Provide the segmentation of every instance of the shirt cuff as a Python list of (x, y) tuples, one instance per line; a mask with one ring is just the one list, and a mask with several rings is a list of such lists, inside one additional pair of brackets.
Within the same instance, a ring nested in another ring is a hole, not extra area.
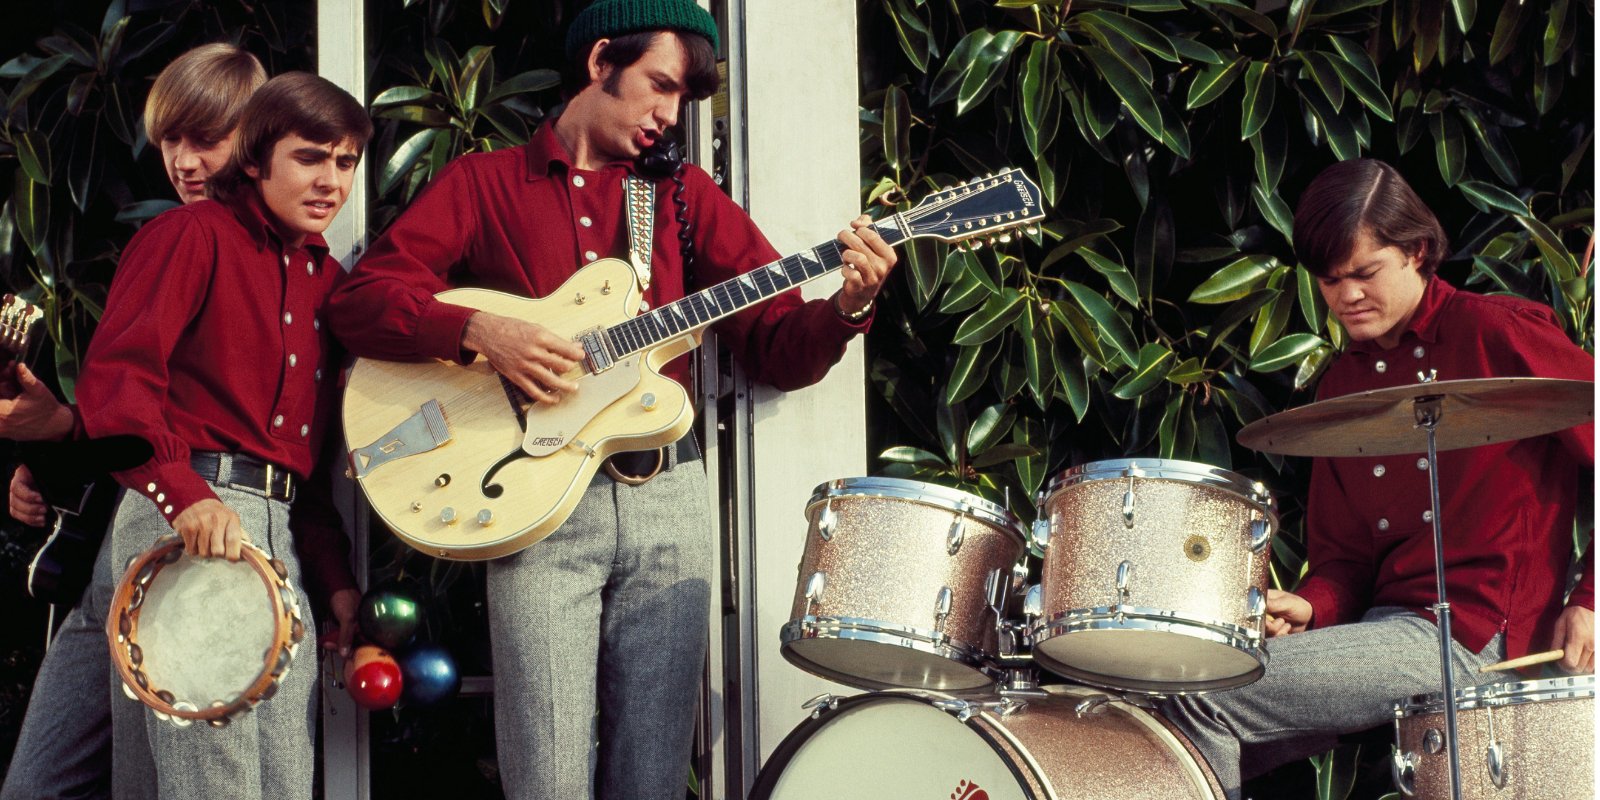
[(219, 499), (210, 484), (199, 476), (187, 463), (173, 461), (159, 464), (152, 461), (143, 466), (118, 473), (114, 476), (123, 486), (148, 498), (152, 501), (169, 524), (189, 506), (206, 499)]
[(416, 335), (416, 350), (425, 356), (458, 363), (463, 365), (470, 364), (477, 355), (462, 348), (461, 341), (467, 321), (478, 310), (467, 307), (431, 299), (421, 312)]
[(1340, 622), (1341, 609), (1340, 594), (1324, 581), (1314, 577), (1308, 579), (1293, 591), (1312, 606), (1313, 613), (1307, 629), (1328, 627)]

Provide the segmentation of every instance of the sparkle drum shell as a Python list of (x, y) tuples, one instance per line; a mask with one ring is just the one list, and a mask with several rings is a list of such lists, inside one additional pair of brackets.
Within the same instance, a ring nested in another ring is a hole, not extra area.
[(283, 564), (247, 543), (238, 562), (185, 555), (181, 539), (169, 536), (132, 560), (114, 595), (107, 631), (113, 664), (122, 680), (125, 693), (152, 708), (158, 716), (183, 726), (199, 719), (221, 727), (235, 714), (273, 696), (306, 630), (297, 613), (297, 600)]
[(1040, 513), (1049, 521), (1041, 580), (1043, 617), (1031, 628), (1034, 661), (1044, 668), (1083, 683), (1141, 692), (1194, 693), (1237, 687), (1260, 678), (1268, 660), (1262, 641), (1271, 538), (1278, 524), (1274, 500), (1264, 486), (1237, 474), (1198, 463), (1156, 459), (1123, 459), (1089, 463), (1069, 470), (1050, 482)]
[(864, 477), (833, 480), (816, 488), (807, 508), (809, 527), (791, 617), (781, 630), (782, 653), (792, 664), (815, 675), (865, 689), (904, 687), (958, 692), (986, 687), (995, 682), (987, 664), (997, 648), (997, 617), (1003, 615), (1014, 567), (1027, 547), (1021, 522), (1002, 507), (972, 495), (936, 485), (900, 479)]
[(1048, 695), (1005, 712), (1002, 697), (983, 696), (985, 710), (964, 717), (962, 699), (899, 691), (850, 697), (824, 705), (785, 738), (756, 779), (751, 800), (930, 798), (967, 800), (1218, 800), (1225, 796), (1208, 767), (1180, 733), (1157, 715), (1080, 687), (1052, 687)]
[[(1457, 690), (1458, 748), (1463, 800), (1592, 800), (1594, 793), (1595, 676), (1582, 676), (1484, 685)], [(1396, 751), (1393, 764), (1395, 781), (1406, 797), (1450, 798), (1448, 752), (1444, 745), (1445, 709), (1442, 693), (1435, 692), (1395, 703)], [(1491, 745), (1498, 751), (1492, 758)]]

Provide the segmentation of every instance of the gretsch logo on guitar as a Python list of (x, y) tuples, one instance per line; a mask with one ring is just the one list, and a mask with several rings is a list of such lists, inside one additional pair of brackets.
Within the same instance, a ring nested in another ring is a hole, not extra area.
[[(716, 321), (843, 267), (841, 245), (829, 241), (636, 316), (641, 298), (631, 267), (620, 259), (602, 259), (581, 269), (553, 294), (535, 300), (482, 289), (455, 289), (438, 294), (440, 301), (534, 321), (581, 344), (586, 355), (581, 365), (565, 376), (581, 387), (554, 406), (534, 402), (480, 358), (467, 366), (437, 361), (422, 363), (358, 359), (342, 402), (351, 471), (383, 521), (411, 546), (444, 559), (479, 560), (509, 554), (541, 540), (566, 520), (606, 455), (662, 447), (685, 435), (693, 423), (693, 410), (686, 390), (658, 372), (664, 364), (698, 345), (705, 328)], [(980, 237), (1010, 241), (1010, 229), (1036, 224), (1043, 216), (1036, 184), (1016, 169), (939, 191), (909, 210), (881, 219), (874, 227), (890, 245), (923, 236), (954, 242)]]

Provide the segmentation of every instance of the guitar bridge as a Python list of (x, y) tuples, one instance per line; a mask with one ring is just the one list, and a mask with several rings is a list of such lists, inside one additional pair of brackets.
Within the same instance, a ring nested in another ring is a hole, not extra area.
[(390, 461), (431, 451), (450, 442), (452, 438), (447, 421), (437, 400), (429, 400), (420, 407), (418, 411), (373, 443), (351, 450), (349, 456), (351, 475), (356, 478), (364, 478), (379, 466)]

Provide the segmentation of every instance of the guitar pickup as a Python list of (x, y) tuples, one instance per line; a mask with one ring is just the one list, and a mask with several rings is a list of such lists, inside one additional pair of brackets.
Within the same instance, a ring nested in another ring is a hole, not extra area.
[(452, 438), (446, 419), (437, 400), (429, 400), (414, 414), (371, 444), (350, 450), (349, 463), (352, 477), (364, 478), (382, 464), (402, 458), (431, 451), (450, 442)]
[(576, 340), (583, 348), (585, 352), (585, 365), (589, 373), (597, 374), (612, 368), (614, 360), (605, 342), (603, 328), (596, 328), (584, 332), (578, 336)]

